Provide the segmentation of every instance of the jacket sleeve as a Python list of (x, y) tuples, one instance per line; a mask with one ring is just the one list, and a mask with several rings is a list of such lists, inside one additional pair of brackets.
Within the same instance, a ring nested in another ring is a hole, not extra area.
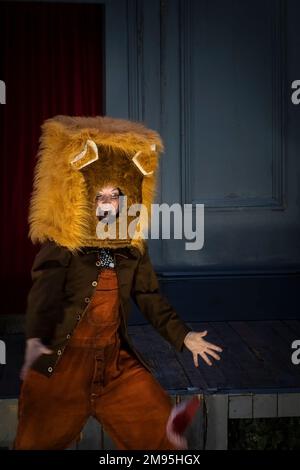
[(174, 346), (177, 351), (181, 352), (184, 346), (184, 338), (192, 329), (187, 326), (174, 309), (165, 297), (161, 294), (157, 277), (151, 262), (148, 251), (148, 246), (146, 245), (144, 254), (139, 262), (133, 283), (131, 294), (133, 300), (142, 313), (158, 332), (163, 337)]
[(53, 336), (57, 324), (62, 314), (63, 294), (64, 284), (68, 266), (70, 261), (71, 253), (68, 249), (59, 246), (54, 242), (49, 240), (43, 243), (34, 260), (31, 271), (32, 285), (27, 298), (25, 329), (26, 340), (33, 337), (41, 338), (45, 344), (49, 342)]

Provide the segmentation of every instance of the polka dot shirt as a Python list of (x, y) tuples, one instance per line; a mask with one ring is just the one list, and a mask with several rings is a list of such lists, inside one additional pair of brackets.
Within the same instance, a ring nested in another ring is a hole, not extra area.
[(115, 265), (114, 263), (114, 259), (111, 250), (108, 248), (100, 248), (99, 251), (99, 255), (100, 265), (101, 267), (114, 269)]

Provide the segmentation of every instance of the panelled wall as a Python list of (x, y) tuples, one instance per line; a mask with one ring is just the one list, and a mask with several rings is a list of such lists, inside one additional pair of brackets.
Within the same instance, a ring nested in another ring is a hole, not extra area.
[(186, 239), (156, 240), (149, 241), (154, 264), (160, 276), (164, 292), (186, 320), (257, 319), (298, 317), (298, 304), (300, 253), (300, 157), (300, 108), (291, 102), (292, 82), (300, 78), (298, 55), (300, 35), (297, 23), (300, 7), (296, 0), (245, 0), (241, 2), (230, 0), (115, 1), (107, 2), (106, 113), (140, 120), (161, 132), (166, 148), (161, 160), (157, 202), (189, 204), (194, 218), (196, 204), (204, 204), (204, 243), (202, 249), (188, 252), (185, 247)]

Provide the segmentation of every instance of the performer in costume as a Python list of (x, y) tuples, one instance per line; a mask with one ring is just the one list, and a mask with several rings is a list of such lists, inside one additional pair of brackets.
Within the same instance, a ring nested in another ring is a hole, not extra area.
[[(157, 278), (149, 257), (148, 248), (144, 235), (147, 229), (155, 194), (159, 155), (164, 149), (159, 135), (140, 123), (106, 117), (82, 117), (56, 116), (43, 123), (29, 214), (30, 236), (33, 243), (42, 244), (32, 266), (32, 286), (28, 296), (26, 318), (26, 348), (18, 408), (18, 427), (13, 449), (65, 449), (77, 438), (89, 416), (95, 416), (119, 449), (175, 449), (180, 448), (167, 438), (166, 425), (172, 410), (171, 398), (155, 378), (151, 366), (133, 345), (127, 330), (131, 298), (156, 330), (180, 352), (186, 346), (195, 354), (209, 353), (218, 360), (215, 350), (222, 350), (198, 337), (204, 333), (192, 332), (160, 292)], [(99, 222), (108, 221), (111, 216), (117, 232), (113, 238), (99, 238)], [(129, 215), (125, 210), (133, 204), (142, 204), (146, 211), (141, 210), (139, 223), (135, 225), (136, 215)], [(126, 196), (127, 206), (120, 204), (120, 196)], [(127, 222), (125, 234), (122, 224), (125, 212)], [(129, 235), (129, 225), (134, 236)]]

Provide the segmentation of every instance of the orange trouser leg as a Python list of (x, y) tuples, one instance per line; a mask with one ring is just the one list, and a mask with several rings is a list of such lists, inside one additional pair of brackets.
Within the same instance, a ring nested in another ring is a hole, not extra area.
[(104, 371), (102, 383), (98, 388), (98, 394), (95, 388), (92, 402), (93, 414), (101, 423), (116, 445), (117, 449), (138, 450), (167, 450), (178, 449), (166, 438), (166, 424), (172, 408), (172, 402), (170, 397), (151, 373), (136, 359), (124, 349), (120, 348), (116, 362), (112, 361)]

